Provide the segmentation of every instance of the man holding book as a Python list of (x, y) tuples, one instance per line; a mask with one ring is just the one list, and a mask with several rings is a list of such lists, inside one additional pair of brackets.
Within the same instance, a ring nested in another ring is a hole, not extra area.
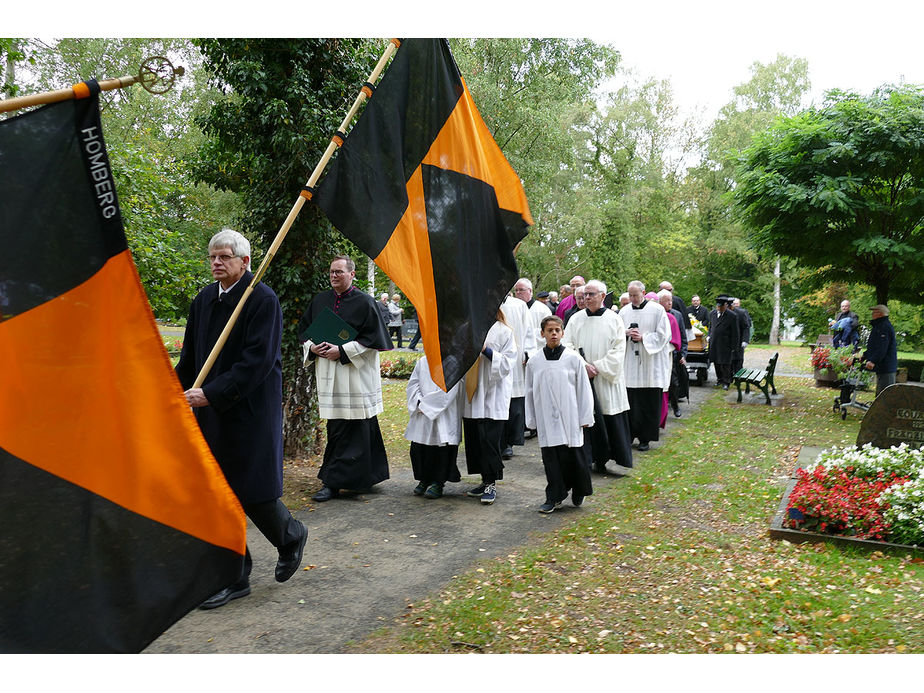
[(305, 365), (315, 363), (320, 417), (327, 419), (327, 441), (322, 466), (318, 475), (324, 487), (312, 497), (318, 503), (336, 497), (341, 489), (364, 490), (390, 477), (386, 452), (376, 415), (383, 411), (379, 351), (391, 350), (393, 345), (372, 297), (354, 287), (355, 264), (348, 256), (336, 256), (331, 263), (329, 277), (332, 290), (319, 293), (312, 299), (299, 324), (299, 335), (303, 342)]

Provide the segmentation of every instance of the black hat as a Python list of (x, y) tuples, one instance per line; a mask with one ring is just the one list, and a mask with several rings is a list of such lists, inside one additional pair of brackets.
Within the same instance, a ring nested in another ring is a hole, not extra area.
[(724, 294), (720, 294), (715, 300), (716, 305), (724, 304), (725, 305), (729, 305), (734, 301), (730, 297)]
[(549, 292), (545, 291), (542, 291), (537, 294), (538, 299), (539, 298), (545, 298), (549, 296)]

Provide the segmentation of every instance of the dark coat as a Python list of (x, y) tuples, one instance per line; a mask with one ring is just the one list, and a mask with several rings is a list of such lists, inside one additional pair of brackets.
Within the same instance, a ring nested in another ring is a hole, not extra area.
[(678, 320), (678, 324), (682, 331), (685, 329), (689, 329), (692, 327), (688, 315), (688, 310), (682, 298), (676, 294), (672, 296), (672, 309), (679, 311), (681, 316)]
[(712, 363), (731, 364), (735, 353), (740, 349), (741, 342), (738, 316), (731, 309), (727, 309), (721, 318), (716, 310), (711, 311), (709, 316), (711, 326), (709, 334), (709, 359)]
[[(277, 295), (264, 284), (259, 282), (246, 302), (230, 335), (201, 388), (210, 405), (193, 409), (201, 430), (231, 487), (243, 505), (274, 500), (282, 495), (282, 380), (281, 357), (282, 314)], [(208, 285), (192, 300), (181, 355), (175, 370), (184, 389), (191, 387), (238, 302), (252, 279), (251, 272), (246, 272), (223, 301), (218, 301), (218, 282)]]
[(747, 310), (743, 308), (732, 309), (729, 307), (738, 317), (739, 321), (740, 342), (750, 342), (752, 323), (750, 316)]
[(894, 329), (886, 315), (871, 321), (871, 330), (867, 343), (867, 347), (862, 357), (864, 361), (871, 361), (874, 365), (874, 372), (878, 374), (897, 373), (897, 346)]

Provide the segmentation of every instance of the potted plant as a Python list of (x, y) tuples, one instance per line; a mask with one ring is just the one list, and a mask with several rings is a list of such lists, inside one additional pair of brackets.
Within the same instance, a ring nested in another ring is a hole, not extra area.
[(829, 383), (833, 384), (837, 379), (833, 371), (830, 359), (832, 347), (818, 345), (813, 349), (810, 359), (813, 368), (816, 385), (820, 385)]

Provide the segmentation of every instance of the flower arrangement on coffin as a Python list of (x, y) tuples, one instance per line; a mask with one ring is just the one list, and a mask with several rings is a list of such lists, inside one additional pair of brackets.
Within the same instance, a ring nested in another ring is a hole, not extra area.
[(691, 326), (696, 336), (700, 336), (707, 335), (709, 330), (703, 323), (691, 315), (690, 318)]
[(862, 447), (831, 448), (822, 452), (814, 462), (806, 468), (797, 470), (797, 482), (789, 497), (785, 525), (791, 528), (822, 533), (905, 544), (924, 545), (924, 450), (911, 448), (904, 444), (887, 449), (877, 448), (868, 443)]

